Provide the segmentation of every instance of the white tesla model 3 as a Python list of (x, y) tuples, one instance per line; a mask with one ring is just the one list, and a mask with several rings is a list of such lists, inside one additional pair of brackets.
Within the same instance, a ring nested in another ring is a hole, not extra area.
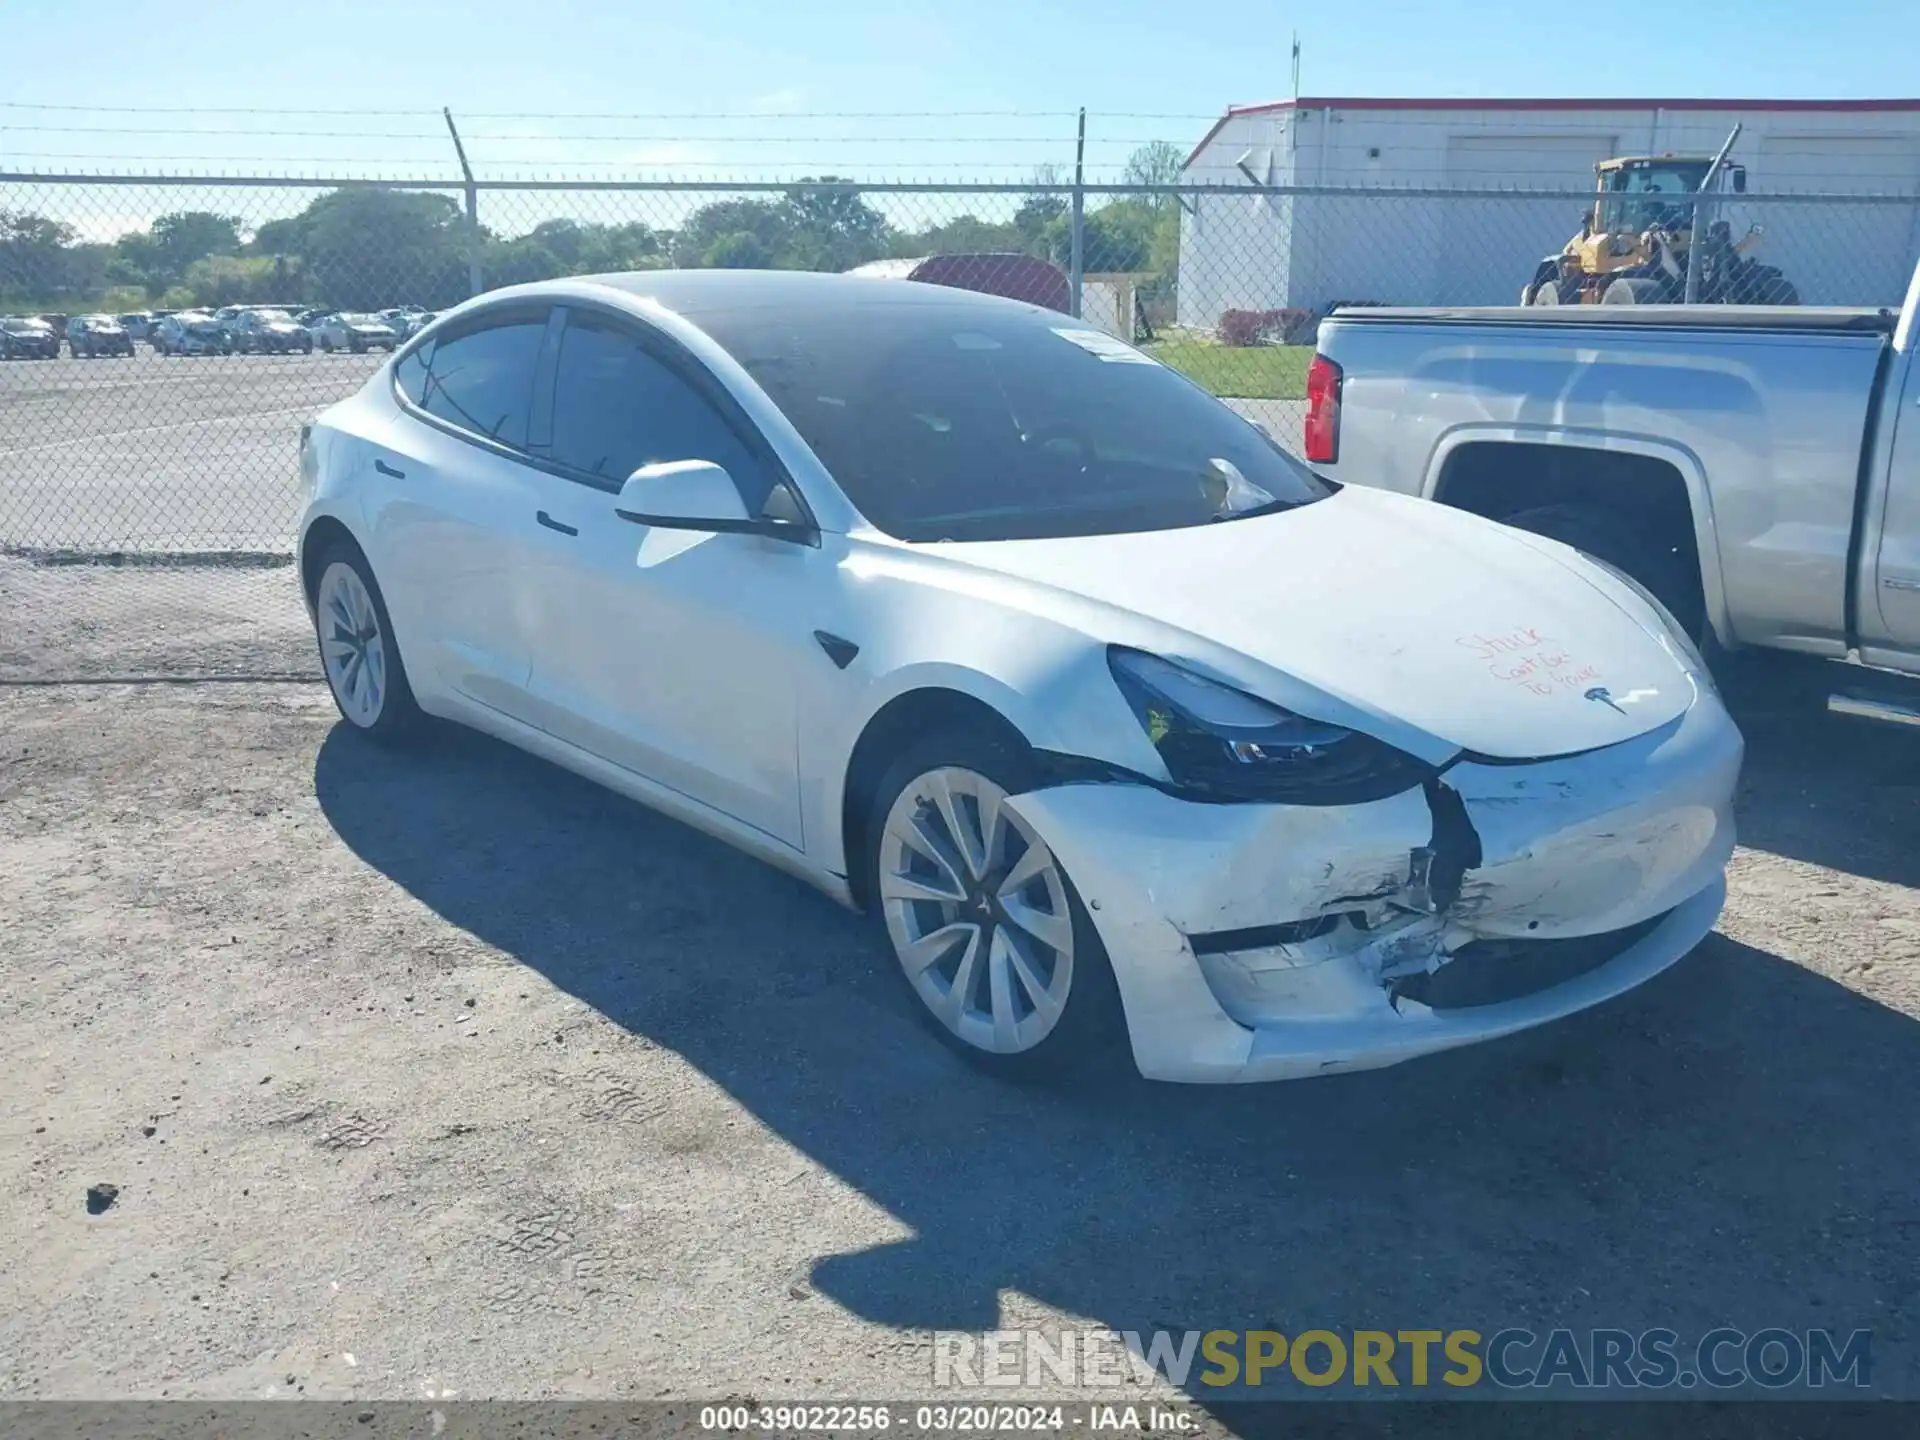
[(732, 842), (877, 917), (912, 1002), (941, 1036), (983, 1065), (1029, 1071), (1128, 1046), (1141, 1073), (1173, 1081), (1248, 1081), (1371, 1067), (1519, 1030), (1615, 996), (1669, 966), (1710, 931), (1722, 903), (1742, 743), (1690, 642), (1645, 591), (1566, 547), (1433, 504), (1322, 481), (1222, 404), (1142, 353), (1055, 312), (967, 292), (858, 276), (712, 271), (590, 277), (504, 289), (450, 311), (304, 435), (300, 571), (329, 681), (346, 722), (377, 737), (406, 733), (427, 713), (481, 728)]

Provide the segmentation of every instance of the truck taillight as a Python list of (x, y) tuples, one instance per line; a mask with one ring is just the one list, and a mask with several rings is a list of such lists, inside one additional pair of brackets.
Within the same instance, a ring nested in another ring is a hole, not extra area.
[(1310, 463), (1329, 464), (1337, 461), (1342, 375), (1340, 366), (1317, 352), (1308, 369), (1306, 380), (1306, 408), (1303, 439), (1305, 459)]

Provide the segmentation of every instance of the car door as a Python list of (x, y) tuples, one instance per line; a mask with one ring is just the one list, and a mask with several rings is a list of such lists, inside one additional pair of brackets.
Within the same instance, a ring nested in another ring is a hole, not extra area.
[(548, 565), (539, 584), (543, 602), (534, 649), (532, 689), (546, 726), (568, 741), (797, 847), (802, 843), (796, 752), (798, 667), (822, 660), (812, 632), (810, 595), (825, 578), (820, 549), (759, 536), (653, 529), (618, 518), (615, 501), (625, 477), (645, 463), (700, 458), (725, 467), (754, 515), (783, 474), (768, 447), (709, 372), (640, 322), (575, 305), (556, 317), (545, 508), (563, 528), (543, 530)]
[[(1886, 382), (1889, 388), (1882, 408), (1894, 426), (1888, 448), (1885, 498), (1877, 562), (1876, 598), (1888, 639), (1901, 649), (1920, 650), (1920, 365), (1915, 364), (1911, 339), (1907, 350), (1895, 354)], [(1915, 282), (1916, 296), (1920, 296), (1920, 281)]]
[(527, 548), (539, 506), (538, 472), (530, 467), (526, 450), (535, 377), (545, 341), (549, 307), (544, 304), (483, 311), (459, 329), (409, 353), (394, 367), (398, 409), (374, 455), (375, 487), (383, 499), (373, 529), (381, 553), (375, 557), (408, 663), (429, 666), (440, 684), (503, 713), (526, 719), (531, 646), (523, 582), (536, 556)]

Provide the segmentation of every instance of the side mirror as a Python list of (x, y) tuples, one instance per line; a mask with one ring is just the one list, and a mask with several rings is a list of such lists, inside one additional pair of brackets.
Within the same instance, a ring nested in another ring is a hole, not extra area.
[(759, 516), (749, 516), (731, 477), (722, 466), (702, 459), (654, 463), (634, 471), (623, 485), (614, 510), (622, 520), (655, 528), (715, 533), (757, 534), (804, 544), (818, 545), (818, 533), (799, 500), (784, 480), (775, 486)]

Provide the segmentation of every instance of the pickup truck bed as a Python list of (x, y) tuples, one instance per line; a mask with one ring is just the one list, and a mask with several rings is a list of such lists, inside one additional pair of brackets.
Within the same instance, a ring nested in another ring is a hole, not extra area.
[(1892, 336), (1898, 323), (1898, 312), (1880, 308), (1834, 307), (1625, 305), (1617, 306), (1471, 307), (1364, 307), (1337, 311), (1341, 324), (1379, 323), (1480, 324), (1639, 328), (1787, 332), (1862, 332)]
[(1323, 322), (1308, 391), (1307, 459), (1331, 479), (1423, 496), (1568, 542), (1626, 571), (1656, 593), (1689, 629), (1729, 646), (1764, 646), (1920, 675), (1920, 370), (1912, 362), (1920, 270), (1902, 312), (1856, 308), (1610, 305), (1340, 309)]

